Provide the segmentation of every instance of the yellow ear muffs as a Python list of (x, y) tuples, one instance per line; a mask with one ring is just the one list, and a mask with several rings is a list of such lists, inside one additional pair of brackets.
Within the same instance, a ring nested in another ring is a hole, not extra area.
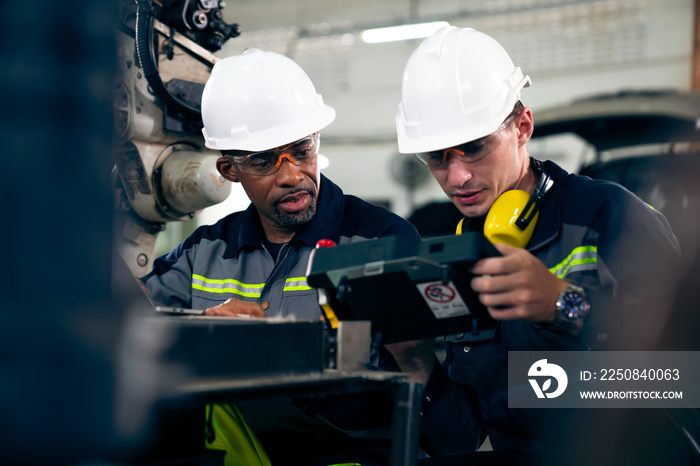
[(534, 203), (530, 205), (527, 212), (523, 212), (530, 200), (531, 194), (525, 191), (519, 190), (509, 190), (499, 196), (491, 207), (486, 217), (484, 228), (484, 235), (493, 243), (503, 243), (520, 248), (524, 248), (527, 244), (532, 236), (540, 212), (535, 212), (532, 219), (524, 230), (515, 224), (519, 217), (531, 216), (533, 209), (538, 209)]
[[(487, 214), (484, 226), (484, 234), (491, 243), (504, 243), (515, 247), (524, 248), (532, 236), (539, 212), (535, 212), (530, 222), (523, 231), (516, 223), (519, 217), (523, 216), (523, 212), (531, 196), (527, 191), (517, 190), (511, 190), (503, 193), (494, 203)], [(462, 235), (464, 218), (457, 224), (456, 235)], [(528, 215), (536, 206), (530, 205)]]
[[(525, 248), (532, 236), (539, 216), (539, 206), (545, 194), (553, 183), (550, 177), (544, 169), (543, 163), (531, 157), (530, 162), (532, 170), (539, 174), (539, 179), (532, 194), (522, 190), (510, 190), (503, 193), (494, 202), (486, 216), (484, 227), (484, 235), (493, 244), (502, 243), (521, 248)], [(456, 235), (462, 235), (464, 218), (457, 225)]]

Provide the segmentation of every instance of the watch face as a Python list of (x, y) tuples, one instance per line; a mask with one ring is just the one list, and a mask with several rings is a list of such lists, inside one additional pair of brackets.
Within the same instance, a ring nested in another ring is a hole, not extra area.
[(587, 314), (590, 308), (590, 306), (586, 300), (584, 294), (572, 289), (569, 287), (560, 297), (557, 303), (557, 307), (560, 312), (560, 318), (565, 320), (576, 321), (583, 319)]
[(573, 292), (569, 292), (565, 294), (563, 301), (565, 302), (565, 307), (568, 312), (568, 318), (576, 318), (580, 317), (581, 311), (581, 307), (583, 303), (583, 298), (577, 293)]

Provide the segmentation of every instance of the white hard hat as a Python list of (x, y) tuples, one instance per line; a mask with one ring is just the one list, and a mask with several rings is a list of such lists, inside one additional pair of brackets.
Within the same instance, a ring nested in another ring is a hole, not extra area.
[(203, 91), (201, 106), (205, 144), (210, 149), (227, 150), (262, 151), (288, 144), (321, 130), (335, 119), (335, 109), (323, 103), (322, 95), (317, 93), (310, 79), (299, 65), (284, 55), (257, 49), (249, 49), (240, 55), (224, 58), (215, 65)]
[(402, 99), (396, 119), (399, 151), (403, 153), (418, 153), (448, 148), (484, 137), (496, 131), (513, 109), (520, 96), (520, 90), (531, 84), (530, 78), (523, 75), (521, 69), (515, 66), (502, 46), (490, 36), (470, 28), (447, 27), (438, 31), (423, 41), (410, 57), (405, 68), (402, 85)]

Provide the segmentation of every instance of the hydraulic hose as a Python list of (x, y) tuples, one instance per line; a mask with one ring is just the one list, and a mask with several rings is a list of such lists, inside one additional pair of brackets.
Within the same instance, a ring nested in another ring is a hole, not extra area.
[(168, 91), (160, 76), (157, 66), (157, 61), (153, 41), (153, 24), (154, 18), (150, 0), (144, 1), (137, 1), (135, 36), (136, 50), (138, 62), (151, 89), (156, 96), (164, 100), (166, 104), (177, 110), (181, 111), (194, 118), (198, 121), (201, 121), (201, 109), (200, 105), (191, 103), (173, 94)]

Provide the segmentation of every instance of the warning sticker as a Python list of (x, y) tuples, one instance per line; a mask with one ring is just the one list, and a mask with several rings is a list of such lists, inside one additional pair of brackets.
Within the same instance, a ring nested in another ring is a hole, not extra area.
[(440, 282), (430, 282), (417, 284), (416, 286), (436, 318), (440, 319), (470, 314), (469, 309), (457, 291), (452, 281), (447, 284)]

